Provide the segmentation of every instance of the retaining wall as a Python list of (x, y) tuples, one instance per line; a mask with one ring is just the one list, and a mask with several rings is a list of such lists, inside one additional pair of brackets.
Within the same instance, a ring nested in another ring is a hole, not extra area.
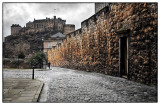
[(61, 45), (59, 45), (48, 52), (48, 60), (51, 62), (52, 66), (57, 66), (70, 68), (84, 70), (89, 71), (93, 71), (115, 76), (120, 76), (120, 54), (119, 56), (120, 49), (119, 40), (122, 35), (127, 34), (128, 40), (128, 79), (140, 82), (147, 84), (157, 84), (157, 38), (158, 38), (157, 34), (158, 28), (157, 30), (158, 20), (158, 7), (157, 3), (112, 3), (81, 23), (81, 28), (67, 35), (67, 39), (63, 40)]

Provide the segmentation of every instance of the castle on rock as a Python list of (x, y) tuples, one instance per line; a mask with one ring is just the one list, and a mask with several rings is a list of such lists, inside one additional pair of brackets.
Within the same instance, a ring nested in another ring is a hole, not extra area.
[(67, 34), (75, 30), (75, 25), (71, 24), (66, 24), (66, 20), (62, 20), (61, 18), (56, 18), (56, 16), (53, 17), (55, 18), (47, 18), (46, 16), (46, 19), (36, 20), (35, 18), (33, 22), (29, 21), (30, 22), (26, 23), (26, 28), (25, 26), (23, 27), (22, 27), (18, 24), (12, 24), (11, 29), (11, 35), (18, 35), (31, 34), (41, 32), (48, 32), (55, 31), (60, 32), (64, 34)]

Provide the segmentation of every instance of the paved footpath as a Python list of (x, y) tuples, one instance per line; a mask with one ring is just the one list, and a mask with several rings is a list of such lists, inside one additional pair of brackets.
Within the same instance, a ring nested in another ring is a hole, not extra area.
[(37, 102), (40, 95), (41, 91), (43, 87), (43, 82), (42, 82), (38, 80), (26, 79), (12, 79), (7, 78), (3, 79), (3, 102)]
[[(42, 91), (42, 93), (40, 97), (39, 102), (43, 102), (66, 103), (70, 102), (73, 103), (77, 103), (77, 102), (81, 103), (85, 103), (108, 102), (116, 103), (131, 102), (131, 103), (140, 102), (146, 103), (147, 102), (157, 102), (157, 88), (138, 83), (121, 78), (106, 75), (97, 73), (74, 70), (63, 68), (56, 67), (52, 67), (52, 70), (46, 70), (48, 71), (42, 70), (36, 70), (35, 73), (35, 80), (39, 80), (44, 82), (44, 87)], [(32, 71), (30, 70), (4, 70), (3, 74), (4, 78), (31, 78)]]

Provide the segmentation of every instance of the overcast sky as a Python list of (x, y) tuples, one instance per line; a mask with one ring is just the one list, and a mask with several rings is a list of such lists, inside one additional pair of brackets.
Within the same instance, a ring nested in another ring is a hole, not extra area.
[(54, 14), (54, 9), (56, 9), (55, 13), (56, 17), (59, 17), (65, 20), (67, 24), (75, 24), (76, 29), (80, 28), (81, 26), (81, 22), (85, 20), (94, 14), (95, 10), (94, 5), (94, 3), (3, 3), (3, 37), (5, 37), (11, 34), (10, 26), (13, 24), (20, 24), (22, 27), (25, 26), (28, 21), (33, 21), (35, 17), (35, 19), (45, 19), (46, 17), (51, 18), (53, 18)]

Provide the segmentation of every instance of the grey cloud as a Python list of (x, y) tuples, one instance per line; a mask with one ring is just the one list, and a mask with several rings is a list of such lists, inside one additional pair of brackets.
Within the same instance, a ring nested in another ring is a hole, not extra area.
[(76, 28), (80, 28), (81, 23), (84, 19), (85, 20), (94, 14), (94, 3), (3, 3), (3, 36), (5, 37), (8, 35), (10, 35), (10, 26), (13, 24), (19, 24), (22, 26), (23, 26), (29, 21), (33, 21), (34, 17), (36, 19), (43, 19), (47, 17), (48, 17), (52, 18), (54, 15), (54, 9), (56, 9), (56, 16), (61, 18), (65, 20), (67, 24), (75, 24)]

